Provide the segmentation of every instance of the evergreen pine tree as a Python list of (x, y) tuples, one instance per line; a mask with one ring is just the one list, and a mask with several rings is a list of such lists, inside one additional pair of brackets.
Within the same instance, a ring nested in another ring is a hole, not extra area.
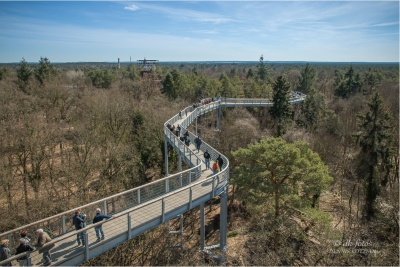
[(20, 63), (20, 66), (18, 70), (17, 71), (17, 76), (18, 80), (17, 83), (19, 87), (23, 92), (27, 93), (26, 88), (28, 81), (32, 74), (32, 72), (28, 65), (28, 64), (24, 58), (23, 58)]
[(391, 163), (392, 149), (391, 147), (392, 139), (390, 120), (390, 114), (385, 108), (380, 94), (376, 91), (372, 96), (368, 104), (369, 110), (365, 115), (358, 115), (359, 121), (359, 126), (361, 131), (358, 137), (358, 142), (361, 148), (361, 151), (359, 155), (359, 165), (358, 172), (359, 176), (365, 183), (365, 203), (364, 214), (366, 219), (370, 220), (375, 217), (376, 211), (376, 206), (375, 201), (381, 192), (381, 188), (387, 184), (390, 172), (393, 167)]
[(276, 133), (277, 138), (281, 136), (285, 133), (285, 126), (287, 122), (291, 120), (291, 107), (289, 102), (290, 96), (290, 82), (289, 84), (281, 74), (277, 79), (273, 85), (273, 107), (270, 108), (269, 112), (271, 116), (275, 121), (276, 129), (277, 127)]
[(45, 57), (46, 58), (41, 57), (39, 61), (39, 65), (38, 66), (35, 70), (35, 76), (36, 78), (40, 83), (42, 86), (46, 80), (56, 75), (57, 74), (57, 70), (52, 66), (50, 61), (49, 59)]
[(299, 83), (297, 87), (297, 91), (304, 92), (302, 93), (308, 94), (314, 89), (313, 84), (315, 80), (316, 74), (316, 70), (307, 63), (305, 67), (301, 70), (301, 75), (299, 78)]

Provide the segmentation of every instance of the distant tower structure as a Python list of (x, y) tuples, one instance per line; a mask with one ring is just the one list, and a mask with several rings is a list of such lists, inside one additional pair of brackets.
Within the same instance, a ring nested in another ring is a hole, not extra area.
[(130, 57), (130, 65), (131, 63), (131, 55)]
[(144, 57), (144, 60), (137, 60), (139, 65), (142, 65), (143, 67), (143, 69), (140, 74), (141, 74), (142, 78), (146, 73), (149, 73), (154, 70), (156, 69), (156, 65), (158, 65), (159, 61), (157, 60), (146, 60)]
[(120, 58), (118, 58), (118, 69), (120, 69)]

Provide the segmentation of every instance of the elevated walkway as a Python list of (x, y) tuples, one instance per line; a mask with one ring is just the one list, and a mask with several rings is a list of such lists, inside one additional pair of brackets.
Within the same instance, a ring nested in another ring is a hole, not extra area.
[[(18, 228), (4, 233), (0, 234), (0, 240), (6, 238), (10, 240), (9, 248), (14, 254), (18, 245), (19, 235), (22, 230), (27, 230), (34, 244), (36, 240), (35, 231), (40, 228), (51, 235), (53, 239), (48, 245), (55, 244), (54, 248), (51, 249), (52, 265), (76, 266), (116, 246), (182, 214), (197, 206), (201, 206), (202, 220), (202, 229), (204, 225), (204, 203), (217, 196), (221, 195), (221, 252), (226, 249), (226, 193), (229, 182), (229, 160), (203, 140), (200, 153), (194, 146), (195, 135), (189, 131), (190, 144), (189, 148), (183, 143), (167, 128), (168, 124), (175, 125), (180, 124), (182, 129), (181, 133), (185, 133), (189, 125), (197, 119), (197, 117), (222, 107), (267, 107), (273, 104), (267, 99), (236, 99), (224, 98), (196, 108), (188, 107), (187, 115), (183, 112), (182, 117), (176, 115), (164, 123), (164, 132), (165, 144), (169, 143), (178, 153), (179, 160), (183, 160), (188, 165), (189, 169), (170, 175), (161, 179), (85, 205)], [(80, 207), (88, 216), (88, 223), (92, 220), (96, 208), (101, 208), (104, 214), (113, 214), (116, 218), (94, 224), (90, 224), (81, 230), (75, 231), (72, 222), (73, 213)], [(208, 150), (211, 156), (211, 162), (221, 155), (225, 163), (218, 174), (213, 175), (211, 170), (206, 170), (203, 157), (204, 150)], [(33, 266), (42, 265), (42, 256), (37, 250), (27, 254), (28, 258), (28, 264)], [(102, 224), (106, 238), (97, 243), (94, 228)], [(77, 247), (76, 234), (85, 232), (86, 239), (85, 246)], [(11, 261), (14, 266), (18, 266), (17, 259), (26, 255), (23, 253), (12, 257), (5, 261), (0, 262), (2, 266)], [(299, 94), (291, 99), (292, 105), (304, 101), (305, 95)], [(204, 229), (201, 235), (202, 243), (201, 248), (204, 252)], [(167, 156), (165, 165), (168, 166)], [(166, 144), (164, 149), (168, 149)]]

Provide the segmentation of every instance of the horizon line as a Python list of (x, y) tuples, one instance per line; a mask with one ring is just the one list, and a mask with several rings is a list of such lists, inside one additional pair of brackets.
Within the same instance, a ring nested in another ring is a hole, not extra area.
[[(367, 63), (372, 64), (370, 63), (381, 64), (399, 64), (400, 61), (315, 61), (297, 60), (293, 61), (289, 60), (265, 60), (262, 62), (266, 63), (270, 62), (271, 63), (358, 63), (356, 64), (363, 63)], [(260, 60), (176, 60), (178, 61), (170, 60), (158, 60), (158, 63), (195, 63), (199, 62), (199, 63), (203, 62), (212, 63), (240, 63), (247, 62), (256, 63)], [(118, 64), (119, 61), (60, 61), (58, 62), (50, 62), (53, 64), (61, 64), (82, 63), (99, 63)], [(137, 64), (138, 59), (133, 61), (120, 61), (119, 63), (125, 63)], [(0, 62), (0, 64), (20, 64), (20, 61), (16, 62)], [(26, 62), (29, 64), (38, 64), (38, 62)]]

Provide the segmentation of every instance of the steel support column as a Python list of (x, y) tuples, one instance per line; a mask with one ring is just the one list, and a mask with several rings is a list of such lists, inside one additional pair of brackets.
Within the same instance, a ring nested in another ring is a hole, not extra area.
[(227, 189), (226, 187), (224, 191), (220, 196), (220, 247), (221, 259), (221, 263), (225, 263), (226, 261), (226, 254), (227, 234)]
[(203, 202), (200, 206), (200, 239), (201, 251), (204, 251), (205, 245), (205, 206)]
[(221, 117), (222, 113), (221, 110), (221, 106), (218, 106), (217, 111), (217, 129), (220, 130), (221, 130), (220, 125), (221, 127)]

